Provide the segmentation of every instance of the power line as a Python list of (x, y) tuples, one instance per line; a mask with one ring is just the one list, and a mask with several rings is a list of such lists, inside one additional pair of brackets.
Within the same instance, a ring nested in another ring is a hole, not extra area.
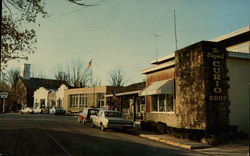
[(81, 10), (88, 7), (95, 7), (99, 5), (100, 5), (101, 1), (102, 2), (106, 0), (100, 0), (100, 1), (90, 4), (86, 6), (82, 6), (82, 7), (71, 11), (57, 16), (51, 16), (47, 18), (47, 20), (50, 19), (61, 17), (66, 16), (73, 13)]

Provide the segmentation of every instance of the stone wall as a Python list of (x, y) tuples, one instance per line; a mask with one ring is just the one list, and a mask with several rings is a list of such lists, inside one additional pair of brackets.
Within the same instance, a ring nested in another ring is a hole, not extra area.
[(223, 128), (229, 126), (228, 113), (229, 113), (228, 106), (229, 104), (227, 96), (228, 96), (228, 92), (226, 60), (226, 49), (217, 43), (203, 41), (177, 51), (175, 56), (176, 64), (175, 66), (176, 70), (176, 111), (177, 123), (178, 127), (183, 128), (192, 129), (215, 130), (219, 128)]
[(206, 92), (205, 83), (204, 56), (202, 43), (198, 43), (185, 48), (184, 48), (175, 52), (175, 58), (176, 64), (175, 63), (176, 74), (176, 112), (177, 128), (198, 129), (206, 129)]

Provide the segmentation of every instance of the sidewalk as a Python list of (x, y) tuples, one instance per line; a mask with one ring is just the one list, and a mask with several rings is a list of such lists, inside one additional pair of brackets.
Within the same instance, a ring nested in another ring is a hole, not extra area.
[(193, 141), (186, 139), (182, 139), (174, 137), (170, 135), (164, 134), (160, 134), (156, 132), (148, 131), (144, 131), (140, 129), (140, 125), (137, 121), (134, 129), (129, 131), (129, 133), (148, 139), (164, 143), (173, 146), (185, 149), (192, 150), (196, 151), (203, 154), (214, 155), (235, 155), (239, 156), (244, 155), (244, 156), (249, 155), (249, 144), (248, 140), (243, 140), (235, 141), (217, 146), (213, 146)]

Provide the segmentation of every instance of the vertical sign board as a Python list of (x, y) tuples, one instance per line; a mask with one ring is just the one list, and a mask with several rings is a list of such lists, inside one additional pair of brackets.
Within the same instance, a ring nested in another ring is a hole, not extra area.
[(229, 124), (228, 115), (229, 111), (228, 110), (228, 103), (229, 105), (228, 98), (228, 85), (227, 80), (228, 82), (226, 63), (226, 58), (227, 54), (225, 48), (221, 46), (216, 43), (210, 42), (207, 43), (209, 44), (205, 46), (205, 52), (206, 76), (207, 84), (206, 82), (207, 94), (207, 111), (208, 125), (211, 129), (220, 128), (227, 126)]

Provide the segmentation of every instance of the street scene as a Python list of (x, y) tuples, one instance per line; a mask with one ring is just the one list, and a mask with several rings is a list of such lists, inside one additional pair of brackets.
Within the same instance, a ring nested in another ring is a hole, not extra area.
[(249, 155), (249, 129), (250, 77), (250, 20), (249, 0), (220, 0), (201, 1), (197, 0), (156, 0), (55, 0), (51, 1), (41, 0), (2, 0), (0, 76), (0, 155), (135, 155), (233, 155), (241, 156)]
[(1, 155), (78, 155), (143, 155), (153, 155), (157, 152), (157, 155), (201, 155), (201, 154), (187, 150), (181, 149), (146, 139), (121, 131), (114, 131), (110, 130), (104, 132), (96, 128), (91, 128), (90, 124), (88, 125), (83, 125), (78, 123), (76, 118), (69, 116), (54, 116), (34, 114), (29, 115), (29, 114), (22, 115), (18, 114), (8, 114), (4, 115), (0, 114), (0, 143)]

